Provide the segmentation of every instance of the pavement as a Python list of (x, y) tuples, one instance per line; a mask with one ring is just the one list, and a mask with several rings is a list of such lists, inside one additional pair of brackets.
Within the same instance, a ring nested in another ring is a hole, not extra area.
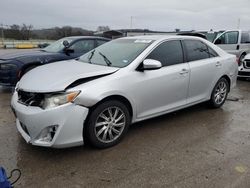
[(236, 88), (232, 90), (227, 101), (221, 109), (209, 109), (205, 103), (159, 117), (148, 120), (132, 125), (122, 142), (116, 146), (105, 150), (100, 150), (87, 146), (78, 147), (67, 149), (51, 149), (32, 146), (27, 144), (17, 131), (15, 125), (15, 120), (10, 108), (11, 90), (0, 88), (0, 166), (4, 166), (8, 172), (15, 168), (19, 168), (22, 172), (22, 176), (15, 187), (83, 187), (153, 187), (204, 188), (208, 187), (218, 188), (229, 187), (246, 188), (250, 187), (250, 89), (250, 81), (238, 81)]

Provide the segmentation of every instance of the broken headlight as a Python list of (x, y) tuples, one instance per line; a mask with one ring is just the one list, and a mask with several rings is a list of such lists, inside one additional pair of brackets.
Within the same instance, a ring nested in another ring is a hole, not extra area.
[(45, 98), (42, 106), (44, 110), (45, 109), (48, 109), (56, 107), (70, 102), (73, 102), (75, 98), (79, 95), (80, 91), (78, 91), (74, 92), (64, 93), (52, 95), (45, 95)]

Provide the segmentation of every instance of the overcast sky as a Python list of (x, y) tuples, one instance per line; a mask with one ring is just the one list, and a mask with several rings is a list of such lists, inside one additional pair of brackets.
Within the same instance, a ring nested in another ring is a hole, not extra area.
[(182, 30), (205, 30), (212, 29), (216, 30), (221, 29), (236, 29), (239, 18), (241, 29), (250, 30), (250, 0), (162, 0), (88, 0), (16, 0), (0, 0), (0, 24), (23, 24), (21, 23), (32, 24), (36, 28), (43, 28), (68, 25), (94, 30), (101, 25), (107, 25), (112, 29), (130, 28), (130, 17), (133, 16), (132, 27), (137, 28), (156, 30), (169, 31), (178, 28)]

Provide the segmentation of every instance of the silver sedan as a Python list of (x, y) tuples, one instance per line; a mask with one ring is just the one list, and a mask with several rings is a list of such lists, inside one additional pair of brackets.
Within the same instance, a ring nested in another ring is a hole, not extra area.
[(72, 60), (45, 65), (34, 69), (24, 75), (16, 87), (11, 103), (16, 119), (17, 128), (26, 141), (34, 145), (59, 148), (82, 145), (86, 139), (94, 146), (100, 148), (110, 147), (120, 142), (127, 131), (130, 124), (161, 115), (203, 102), (208, 101), (211, 107), (220, 108), (224, 103), (231, 88), (235, 86), (238, 71), (238, 67), (235, 56), (229, 54), (207, 41), (200, 38), (184, 36), (141, 36), (118, 39), (107, 43), (82, 56), (77, 60)]

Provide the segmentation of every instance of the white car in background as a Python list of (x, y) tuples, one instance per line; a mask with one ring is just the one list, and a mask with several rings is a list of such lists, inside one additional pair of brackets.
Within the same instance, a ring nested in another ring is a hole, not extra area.
[(240, 66), (239, 67), (238, 77), (241, 78), (250, 78), (250, 54), (247, 54), (244, 58)]
[(234, 30), (228, 30), (218, 35), (214, 41), (214, 45), (215, 44), (227, 52), (233, 54), (237, 56), (239, 65), (241, 65), (242, 61), (244, 58), (246, 54), (250, 53), (250, 31)]

